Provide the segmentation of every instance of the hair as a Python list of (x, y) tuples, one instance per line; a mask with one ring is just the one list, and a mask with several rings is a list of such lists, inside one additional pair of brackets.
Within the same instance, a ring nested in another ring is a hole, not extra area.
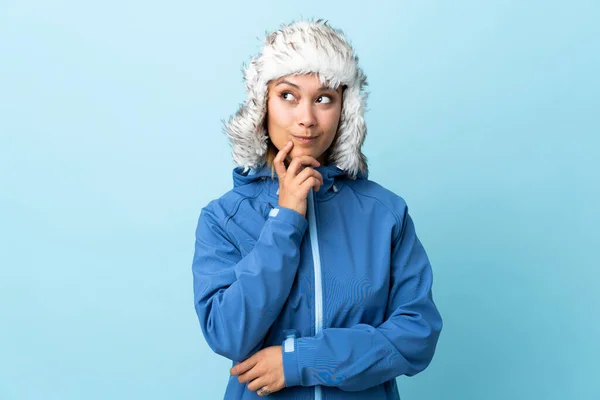
[(267, 144), (267, 149), (264, 157), (267, 165), (271, 170), (271, 178), (274, 178), (275, 174), (274, 160), (278, 152), (278, 150), (273, 143), (272, 143), (270, 139), (268, 139)]

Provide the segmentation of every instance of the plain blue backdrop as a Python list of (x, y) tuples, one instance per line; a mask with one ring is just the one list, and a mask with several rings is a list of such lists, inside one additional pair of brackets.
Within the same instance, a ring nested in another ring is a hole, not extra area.
[(354, 45), (369, 81), (368, 132), (365, 147), (371, 178), (405, 197), (434, 268), (434, 296), (445, 322), (435, 358), (427, 370), (412, 378), (398, 378), (402, 400), (599, 399), (600, 320), (599, 219), (600, 4), (596, 1), (301, 1), (200, 2), (196, 1), (1, 1), (0, 6), (0, 399), (222, 399), (230, 362), (212, 353), (204, 341), (193, 307), (191, 265), (196, 224), (201, 207), (232, 187), (230, 149), (221, 125), (244, 98), (241, 68), (258, 49), (265, 32), (301, 16), (328, 19), (331, 25), (343, 29)]

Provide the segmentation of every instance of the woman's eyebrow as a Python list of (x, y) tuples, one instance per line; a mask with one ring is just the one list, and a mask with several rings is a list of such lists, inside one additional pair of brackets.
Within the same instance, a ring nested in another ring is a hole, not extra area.
[[(286, 84), (294, 87), (298, 89), (300, 89), (301, 88), (297, 85), (293, 83), (286, 80), (282, 80), (275, 85), (276, 86), (277, 86), (281, 84)], [(329, 86), (325, 85), (323, 85), (317, 90), (321, 91), (328, 90), (335, 91), (335, 89)]]
[(294, 87), (298, 89), (300, 89), (300, 87), (299, 86), (295, 84), (285, 80), (282, 80), (275, 85), (276, 86), (283, 84), (287, 84)]

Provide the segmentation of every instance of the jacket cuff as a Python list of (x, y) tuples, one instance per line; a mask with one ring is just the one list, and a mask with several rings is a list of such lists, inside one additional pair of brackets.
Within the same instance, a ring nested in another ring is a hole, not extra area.
[(298, 365), (297, 345), (295, 346), (295, 338), (287, 338), (282, 344), (283, 370), (284, 374), (284, 378), (286, 387), (299, 386), (301, 385), (300, 376)]
[(291, 209), (285, 207), (277, 206), (269, 211), (269, 217), (279, 221), (285, 222), (292, 225), (301, 232), (304, 233), (308, 226), (308, 222), (306, 218), (301, 214)]

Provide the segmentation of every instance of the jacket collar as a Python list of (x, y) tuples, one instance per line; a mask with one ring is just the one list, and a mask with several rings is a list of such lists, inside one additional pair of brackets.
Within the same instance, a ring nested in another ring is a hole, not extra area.
[[(246, 170), (242, 167), (237, 167), (233, 169), (233, 174), (234, 188), (257, 181), (264, 181), (267, 186), (268, 191), (271, 196), (276, 198), (278, 197), (279, 183), (278, 177), (276, 173), (272, 175), (271, 168), (264, 162), (259, 168)], [(332, 165), (325, 165), (315, 168), (323, 175), (323, 184), (318, 192), (315, 192), (316, 196), (323, 199), (333, 196), (339, 191), (347, 180), (351, 179), (346, 171)], [(358, 173), (355, 179), (367, 179), (367, 173)]]

